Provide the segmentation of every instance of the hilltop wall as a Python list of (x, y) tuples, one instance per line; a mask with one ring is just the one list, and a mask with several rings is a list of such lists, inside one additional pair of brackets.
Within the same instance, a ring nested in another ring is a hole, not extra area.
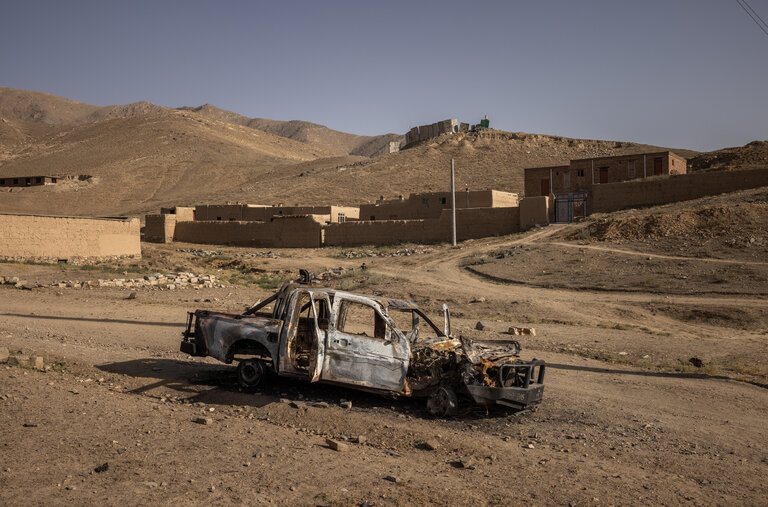
[(587, 205), (589, 212), (609, 212), (634, 207), (664, 204), (764, 186), (768, 186), (768, 168), (749, 170), (709, 172), (674, 175), (664, 178), (631, 181), (596, 185), (592, 187)]
[(0, 257), (24, 257), (69, 259), (74, 258), (105, 258), (117, 256), (141, 257), (140, 236), (140, 223), (138, 219), (106, 219), (90, 218), (0, 214)]

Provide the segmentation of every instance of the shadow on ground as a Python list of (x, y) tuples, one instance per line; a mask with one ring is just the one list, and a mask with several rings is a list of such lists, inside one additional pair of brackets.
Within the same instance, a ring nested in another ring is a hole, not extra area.
[[(313, 383), (270, 374), (261, 386), (251, 389), (244, 389), (238, 383), (235, 366), (227, 366), (191, 361), (146, 358), (127, 361), (101, 364), (96, 366), (101, 371), (147, 380), (146, 384), (127, 392), (134, 394), (152, 396), (151, 391), (160, 388), (174, 390), (189, 403), (203, 402), (207, 405), (236, 405), (256, 408), (275, 403), (293, 403), (309, 407), (339, 405), (344, 401), (351, 401), (354, 408), (374, 410), (390, 410), (420, 418), (433, 418), (426, 410), (426, 401), (420, 398), (394, 397), (323, 383)], [(456, 418), (468, 420), (507, 416), (516, 412), (505, 407), (493, 407), (489, 409), (475, 405), (469, 400), (464, 400), (463, 407)]]

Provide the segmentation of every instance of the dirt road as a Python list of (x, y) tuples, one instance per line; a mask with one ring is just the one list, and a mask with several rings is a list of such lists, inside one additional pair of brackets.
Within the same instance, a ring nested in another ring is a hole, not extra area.
[[(762, 504), (768, 493), (764, 478), (768, 469), (768, 391), (765, 384), (621, 364), (594, 353), (638, 355), (649, 348), (668, 357), (698, 355), (723, 345), (722, 330), (708, 323), (692, 322), (676, 327), (674, 336), (588, 325), (611, 313), (635, 323), (646, 314), (628, 312), (639, 303), (658, 301), (658, 294), (581, 292), (499, 284), (475, 276), (460, 267), (461, 258), (517, 242), (536, 243), (554, 230), (538, 234), (464, 245), (460, 250), (445, 249), (413, 259), (383, 258), (370, 261), (366, 276), (397, 277), (369, 290), (397, 290), (421, 299), (455, 300), (457, 329), (470, 336), (493, 339), (495, 333), (472, 331), (476, 311), (502, 331), (511, 308), (523, 306), (522, 312), (577, 317), (584, 325), (547, 322), (537, 324), (538, 336), (524, 340), (524, 356), (544, 358), (549, 364), (544, 401), (535, 411), (519, 413), (470, 409), (454, 420), (432, 419), (418, 400), (391, 400), (371, 394), (275, 379), (255, 393), (242, 392), (236, 384), (232, 366), (192, 359), (177, 351), (186, 311), (199, 307), (239, 310), (250, 301), (265, 297), (268, 291), (238, 287), (173, 291), (139, 290), (136, 299), (126, 299), (128, 291), (115, 288), (21, 290), (0, 286), (0, 344), (18, 353), (44, 355), (52, 369), (46, 372), (13, 366), (0, 366), (0, 446), (0, 503), (198, 504), (202, 502), (221, 503), (328, 505), (578, 503), (625, 503)], [(752, 355), (765, 356), (765, 340), (759, 333), (740, 330), (728, 338)], [(671, 297), (670, 304), (716, 304), (724, 298), (755, 306), (765, 301), (755, 297), (715, 298), (691, 295)], [(652, 328), (677, 325), (671, 317), (659, 314), (646, 324)], [(295, 255), (279, 261), (280, 268), (299, 268), (307, 259)], [(348, 444), (341, 453), (326, 445), (327, 437)], [(437, 444), (433, 451), (422, 445), (428, 439)], [(9, 265), (2, 272), (27, 268)], [(333, 261), (314, 259), (318, 266)], [(486, 303), (470, 302), (482, 296)]]

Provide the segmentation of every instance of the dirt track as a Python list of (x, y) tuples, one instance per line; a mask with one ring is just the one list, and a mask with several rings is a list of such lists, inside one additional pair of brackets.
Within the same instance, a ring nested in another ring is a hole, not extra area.
[[(730, 304), (756, 308), (766, 303), (760, 296), (663, 295), (648, 293), (580, 291), (494, 283), (460, 268), (461, 259), (516, 244), (545, 242), (557, 229), (553, 227), (532, 234), (468, 243), (455, 250), (445, 247), (418, 257), (370, 259), (366, 276), (387, 275), (366, 290), (452, 303), (459, 333), (491, 340), (498, 334), (472, 330), (477, 318), (487, 319), (498, 332), (524, 316), (538, 315), (537, 337), (523, 337), (524, 356), (544, 358), (549, 364), (544, 401), (536, 411), (514, 414), (472, 410), (453, 420), (430, 419), (421, 403), (277, 379), (256, 393), (242, 393), (234, 382), (232, 367), (213, 362), (194, 360), (176, 351), (186, 311), (198, 307), (238, 309), (268, 292), (245, 288), (138, 292), (136, 300), (126, 300), (127, 291), (112, 288), (19, 290), (0, 286), (0, 345), (64, 362), (46, 373), (15, 367), (0, 368), (0, 418), (3, 452), (0, 456), (0, 503), (184, 503), (400, 504), (627, 503), (762, 504), (766, 496), (768, 391), (760, 376), (739, 379), (735, 370), (675, 371), (670, 362), (695, 356), (736, 364), (752, 357), (765, 364), (765, 335), (740, 328), (727, 333), (710, 322), (676, 320), (674, 315), (638, 306), (644, 303), (709, 307)], [(283, 269), (361, 262), (318, 258), (316, 252), (295, 252), (275, 262)], [(0, 265), (0, 275), (27, 270), (43, 276), (56, 276), (57, 267)], [(348, 442), (349, 450), (341, 453), (325, 446), (327, 436)], [(438, 450), (424, 450), (420, 443), (430, 438), (440, 442)], [(635, 325), (627, 329), (600, 326), (605, 321)], [(195, 424), (196, 417), (211, 417), (212, 425)], [(341, 408), (341, 399), (352, 400), (352, 409)], [(474, 461), (470, 468), (461, 467), (463, 457)], [(93, 470), (106, 462), (109, 469), (98, 474)], [(206, 297), (219, 302), (193, 302)]]

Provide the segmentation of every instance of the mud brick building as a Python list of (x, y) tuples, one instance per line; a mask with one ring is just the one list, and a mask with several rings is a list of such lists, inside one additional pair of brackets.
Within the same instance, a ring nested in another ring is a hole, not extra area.
[(44, 185), (50, 185), (59, 183), (62, 179), (62, 178), (51, 176), (24, 176), (20, 177), (0, 177), (0, 187), (22, 187)]
[(589, 192), (597, 185), (620, 182), (657, 176), (683, 174), (687, 173), (687, 163), (685, 159), (669, 151), (608, 157), (571, 160), (569, 165), (525, 169), (525, 197), (564, 194), (578, 192)]

